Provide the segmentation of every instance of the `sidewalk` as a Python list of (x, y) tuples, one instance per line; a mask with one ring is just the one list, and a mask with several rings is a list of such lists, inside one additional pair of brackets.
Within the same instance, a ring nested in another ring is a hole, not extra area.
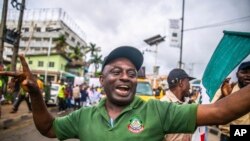
[(12, 110), (12, 106), (13, 108), (12, 104), (7, 104), (1, 105), (2, 114), (1, 116), (0, 123), (0, 127), (1, 129), (5, 129), (17, 122), (21, 121), (22, 120), (30, 119), (32, 117), (32, 113), (29, 112), (27, 105), (25, 101), (23, 101), (20, 105), (18, 111), (15, 113), (10, 113)]

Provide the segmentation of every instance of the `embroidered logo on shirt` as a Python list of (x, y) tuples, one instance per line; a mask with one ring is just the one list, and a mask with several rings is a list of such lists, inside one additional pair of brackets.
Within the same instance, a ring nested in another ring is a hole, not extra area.
[(139, 133), (144, 130), (144, 125), (143, 125), (141, 120), (136, 117), (135, 117), (130, 120), (130, 124), (128, 126), (128, 130), (132, 132), (133, 133)]

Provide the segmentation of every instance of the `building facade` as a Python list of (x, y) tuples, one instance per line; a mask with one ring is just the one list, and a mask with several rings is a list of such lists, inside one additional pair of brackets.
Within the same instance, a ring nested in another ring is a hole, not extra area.
[[(71, 62), (68, 59), (62, 60), (52, 55), (56, 53), (55, 47), (56, 43), (52, 41), (62, 35), (66, 38), (66, 42), (68, 45), (66, 52), (70, 51), (69, 47), (76, 47), (76, 46), (80, 47), (87, 46), (87, 44), (83, 37), (85, 37), (84, 33), (79, 26), (75, 24), (73, 20), (60, 8), (56, 9), (29, 9), (25, 10), (24, 14), (22, 27), (21, 32), (21, 37), (19, 47), (19, 53), (27, 54), (28, 59), (32, 53), (33, 60), (35, 58), (38, 62), (33, 62), (33, 64), (29, 64), (34, 72), (43, 75), (48, 67), (48, 76), (51, 77), (58, 78), (53, 74), (58, 74), (58, 72), (71, 74), (72, 71), (75, 75), (79, 75), (83, 76), (85, 74), (77, 72), (84, 66), (79, 66), (78, 68), (70, 69), (72, 68), (64, 69), (67, 64), (65, 61)], [(8, 11), (7, 21), (6, 25), (8, 29), (16, 29), (18, 22), (19, 11), (13, 9)], [(7, 43), (5, 43), (3, 59), (7, 60), (11, 58), (7, 56), (12, 56), (12, 50), (13, 46)], [(65, 66), (58, 66), (53, 69), (46, 65), (51, 65), (51, 62), (47, 61), (48, 59), (53, 61), (55, 64), (58, 63)], [(41, 66), (33, 67), (33, 65), (39, 64), (39, 60), (43, 63), (43, 67)], [(71, 70), (71, 73), (66, 71)], [(83, 61), (86, 59), (82, 57)], [(60, 61), (65, 63), (59, 63)], [(78, 69), (77, 71), (74, 69)]]

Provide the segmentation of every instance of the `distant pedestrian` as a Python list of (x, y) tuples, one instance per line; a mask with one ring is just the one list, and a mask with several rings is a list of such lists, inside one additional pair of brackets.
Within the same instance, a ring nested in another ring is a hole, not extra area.
[(44, 97), (46, 105), (48, 105), (48, 102), (51, 98), (51, 88), (52, 84), (51, 81), (48, 81), (48, 82), (45, 86), (44, 88), (45, 98)]
[(42, 80), (35, 74), (34, 75), (34, 80), (35, 78), (39, 88), (40, 89), (42, 94), (44, 93), (44, 84)]
[(80, 107), (80, 88), (77, 84), (73, 89), (73, 93), (74, 105), (74, 110), (81, 108)]
[(82, 105), (81, 103), (82, 106), (87, 106), (87, 99), (89, 98), (88, 93), (87, 89), (88, 91), (88, 86), (86, 85), (81, 85), (80, 94), (81, 92), (81, 101)]
[(101, 94), (96, 90), (97, 89), (93, 86), (89, 88), (88, 93), (91, 105), (96, 105), (99, 101), (101, 98)]
[(18, 95), (18, 98), (14, 103), (12, 111), (9, 113), (16, 113), (17, 112), (22, 101), (25, 100), (27, 104), (27, 106), (29, 110), (30, 113), (32, 111), (31, 106), (30, 100), (29, 97), (29, 93), (27, 92), (22, 88), (21, 88)]
[(58, 104), (59, 107), (58, 108), (59, 112), (64, 112), (64, 111), (66, 108), (66, 99), (65, 95), (66, 91), (66, 86), (64, 85), (64, 81), (65, 80), (61, 79), (58, 93), (59, 106)]
[(7, 93), (11, 98), (11, 103), (13, 104), (17, 99), (20, 89), (20, 85), (18, 81), (14, 76), (13, 78), (11, 78), (7, 85)]
[[(5, 76), (0, 76), (0, 119), (1, 117), (1, 103), (2, 105), (1, 101), (2, 103), (3, 93), (3, 87), (4, 89), (3, 85), (4, 87), (4, 82), (3, 77)], [(0, 64), (0, 71), (3, 71), (4, 69), (4, 68), (3, 64)]]
[(65, 94), (66, 104), (66, 108), (71, 108), (72, 106), (72, 102), (71, 102), (73, 95), (73, 89), (71, 84), (70, 83), (66, 83)]

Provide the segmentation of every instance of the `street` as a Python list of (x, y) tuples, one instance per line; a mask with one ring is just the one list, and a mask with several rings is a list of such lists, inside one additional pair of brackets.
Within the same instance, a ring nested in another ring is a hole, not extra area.
[[(52, 139), (42, 136), (36, 129), (33, 123), (33, 120), (31, 119), (28, 120), (22, 123), (20, 123), (16, 126), (9, 129), (3, 130), (2, 129), (0, 135), (1, 137), (1, 141), (58, 141), (58, 139)], [(65, 140), (68, 141), (78, 141), (78, 139), (68, 139), (70, 140)]]
[[(17, 113), (13, 114), (10, 114), (9, 111), (10, 111), (12, 106), (10, 105), (3, 105), (2, 107), (3, 112), (3, 116), (1, 120), (2, 121), (6, 119), (14, 119), (15, 122), (13, 122), (6, 128), (2, 128), (0, 129), (0, 133), (1, 141), (58, 141), (58, 139), (52, 139), (42, 136), (37, 130), (33, 122), (32, 115), (31, 113), (27, 113), (27, 107), (25, 102), (22, 102), (19, 109)], [(51, 107), (48, 107), (50, 112), (55, 116), (58, 116), (57, 113), (58, 112), (57, 107), (53, 106), (54, 107), (49, 106)], [(77, 139), (68, 139), (70, 140), (65, 140), (68, 141), (80, 141)], [(66, 114), (72, 111), (73, 110), (68, 110), (63, 114)], [(16, 120), (22, 118), (17, 118), (23, 116), (23, 119), (21, 120)]]

